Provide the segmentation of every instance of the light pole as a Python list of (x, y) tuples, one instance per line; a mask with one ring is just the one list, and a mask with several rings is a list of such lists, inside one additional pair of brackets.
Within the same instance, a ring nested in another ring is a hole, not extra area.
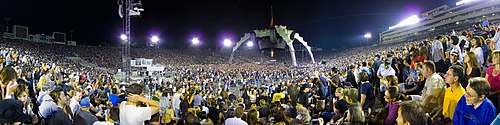
[(193, 46), (194, 45), (196, 46), (200, 44), (200, 40), (197, 38), (192, 38), (191, 42)]
[(10, 18), (6, 17), (4, 18), (6, 22), (6, 32), (9, 32), (9, 27), (8, 29), (9, 25)]
[[(126, 75), (126, 77), (125, 82), (129, 84), (130, 82), (131, 68), (130, 61), (131, 63), (130, 50), (131, 41), (130, 38), (131, 34), (130, 32), (131, 22), (130, 18), (133, 16), (140, 16), (140, 12), (144, 11), (145, 10), (141, 8), (142, 5), (140, 0), (136, 3), (135, 0), (120, 0), (118, 1), (119, 9), (119, 15), (123, 20), (123, 26), (124, 34), (120, 37), (123, 38), (127, 38), (127, 40), (125, 40), (123, 45), (124, 45), (122, 53), (122, 64), (123, 62), (122, 70), (123, 68)], [(126, 36), (124, 37), (122, 37), (122, 36)]]
[(367, 47), (369, 44), (369, 39), (372, 37), (370, 33), (368, 33), (364, 35), (364, 38), (366, 38)]
[(226, 47), (228, 47), (232, 46), (232, 41), (230, 39), (226, 39), (223, 41), (223, 45)]
[(70, 30), (70, 40), (73, 41), (72, 37), (74, 36), (72, 36), (74, 31), (72, 30)]
[(249, 41), (245, 44), (248, 45), (246, 46), (250, 48), (254, 46), (254, 45), (253, 41)]
[(152, 36), (151, 39), (152, 44), (157, 44), (160, 40), (158, 36)]

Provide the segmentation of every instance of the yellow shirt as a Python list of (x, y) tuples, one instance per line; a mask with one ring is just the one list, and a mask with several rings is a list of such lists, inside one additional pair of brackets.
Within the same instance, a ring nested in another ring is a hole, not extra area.
[(457, 89), (457, 90), (454, 91), (453, 92), (451, 87), (448, 87), (445, 92), (444, 100), (443, 105), (443, 115), (448, 118), (453, 119), (454, 112), (457, 104), (458, 102), (465, 93), (466, 95), (466, 92), (464, 88), (460, 85), (459, 86)]
[(272, 102), (280, 102), (281, 99), (285, 98), (285, 95), (282, 93), (277, 93), (273, 94)]
[(175, 114), (174, 115), (175, 111), (171, 108), (167, 108), (165, 112), (165, 116), (163, 118), (166, 123), (168, 123), (173, 120), (174, 120)]

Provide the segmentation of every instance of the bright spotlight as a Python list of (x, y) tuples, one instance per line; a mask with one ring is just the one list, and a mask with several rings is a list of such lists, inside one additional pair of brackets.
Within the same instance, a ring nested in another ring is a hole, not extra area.
[(127, 40), (128, 38), (125, 34), (121, 34), (120, 38), (122, 39), (120, 40)]
[(389, 29), (394, 29), (392, 28), (407, 26), (417, 24), (420, 20), (420, 18), (416, 15), (412, 15), (414, 16), (411, 16), (405, 19), (396, 25), (389, 27)]
[(151, 39), (152, 42), (155, 43), (156, 43), (160, 40), (158, 36), (153, 36)]
[(458, 2), (456, 2), (456, 6), (458, 6), (464, 4), (471, 3), (472, 2), (481, 1), (479, 0), (462, 0)]
[(368, 33), (363, 36), (366, 38), (371, 38), (372, 37), (370, 33)]
[(231, 46), (232, 44), (231, 40), (227, 39), (226, 38), (223, 42), (224, 46)]
[(193, 45), (198, 45), (200, 42), (198, 38), (193, 38), (191, 41)]
[(252, 47), (254, 45), (253, 41), (249, 41), (245, 44), (249, 47)]

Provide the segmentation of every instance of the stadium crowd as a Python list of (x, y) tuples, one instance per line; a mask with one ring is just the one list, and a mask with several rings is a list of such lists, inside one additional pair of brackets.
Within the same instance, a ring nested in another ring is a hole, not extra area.
[[(500, 42), (499, 25), (487, 24), (474, 26), (463, 31), (454, 31), (427, 39), (410, 42), (361, 47), (346, 50), (336, 53), (317, 53), (319, 58), (326, 60), (327, 64), (316, 64), (305, 67), (288, 67), (284, 65), (260, 65), (251, 63), (260, 59), (259, 52), (243, 51), (236, 56), (237, 65), (224, 64), (228, 58), (226, 52), (147, 49), (133, 49), (132, 53), (134, 57), (152, 58), (160, 64), (169, 65), (164, 71), (170, 72), (173, 78), (168, 80), (146, 79), (134, 84), (119, 84), (114, 75), (121, 64), (119, 52), (120, 48), (106, 47), (49, 45), (9, 39), (1, 39), (0, 44), (0, 124), (85, 125), (138, 125), (145, 124), (158, 125), (163, 124), (214, 125), (264, 125), (271, 124), (282, 125), (317, 124), (354, 125), (377, 124), (389, 125), (396, 124), (401, 125), (446, 124), (471, 125), (500, 124), (500, 116), (498, 112), (500, 105)], [(107, 69), (81, 65), (66, 58), (76, 56)]]

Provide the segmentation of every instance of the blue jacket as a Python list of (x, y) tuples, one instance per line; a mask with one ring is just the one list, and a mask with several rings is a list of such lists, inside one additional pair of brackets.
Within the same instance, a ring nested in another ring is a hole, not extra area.
[(495, 119), (497, 110), (490, 100), (487, 98), (484, 99), (482, 104), (476, 109), (475, 110), (473, 105), (467, 105), (465, 95), (464, 95), (457, 104), (454, 115), (453, 120), (453, 124), (458, 125), (489, 125)]

